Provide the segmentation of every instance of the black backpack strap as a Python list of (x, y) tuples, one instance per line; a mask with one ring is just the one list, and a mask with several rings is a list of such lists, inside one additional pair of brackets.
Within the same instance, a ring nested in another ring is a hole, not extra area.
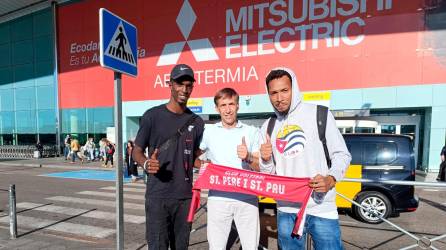
[[(161, 152), (169, 149), (172, 144), (176, 144), (178, 139), (190, 125), (192, 125), (198, 116), (199, 115), (193, 114), (192, 115), (185, 123), (184, 123), (182, 127), (177, 130), (176, 133), (169, 138), (158, 146), (158, 147), (160, 151)], [(149, 155), (153, 152), (154, 148), (151, 147), (149, 150)]]
[(317, 105), (317, 122), (319, 138), (323, 145), (326, 160), (328, 168), (330, 169), (331, 167), (331, 161), (328, 150), (326, 142), (326, 135), (325, 137), (326, 131), (326, 126), (327, 120), (328, 108), (324, 106), (320, 105)]
[[(271, 139), (271, 135), (274, 129), (275, 124), (277, 117), (278, 116), (275, 115), (271, 116), (268, 122), (267, 131), (267, 133)], [(274, 157), (274, 153), (272, 153), (272, 159), (275, 166), (276, 164), (276, 162)]]

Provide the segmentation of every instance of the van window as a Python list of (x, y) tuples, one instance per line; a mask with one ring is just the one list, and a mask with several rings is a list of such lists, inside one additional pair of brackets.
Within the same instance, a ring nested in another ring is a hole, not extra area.
[(389, 142), (364, 142), (364, 150), (363, 154), (364, 158), (364, 165), (383, 165), (392, 163), (396, 159), (397, 153), (397, 148), (395, 143)]
[(361, 165), (361, 156), (360, 143), (358, 142), (346, 142), (347, 147), (349, 152), (350, 152), (352, 158), (351, 163), (352, 164), (356, 164)]

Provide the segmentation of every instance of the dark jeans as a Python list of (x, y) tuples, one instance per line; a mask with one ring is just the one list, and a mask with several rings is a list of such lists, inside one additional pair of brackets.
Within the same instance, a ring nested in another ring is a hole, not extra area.
[(169, 249), (176, 250), (184, 250), (188, 249), (189, 241), (189, 236), (191, 229), (191, 223), (186, 222), (190, 205), (192, 199), (186, 199), (182, 200), (174, 199), (146, 198), (145, 208), (146, 214), (146, 237), (148, 244), (148, 250), (165, 250)]
[(71, 150), (69, 146), (65, 146), (64, 149), (64, 154), (65, 160), (67, 160), (69, 153), (70, 155), (70, 150)]
[(110, 160), (111, 164), (112, 166), (113, 164), (113, 154), (106, 154), (106, 158), (105, 165), (107, 165)]
[(72, 156), (72, 162), (75, 162), (76, 157), (78, 157), (77, 153), (79, 152), (74, 150), (72, 152), (71, 158)]
[(446, 181), (446, 161), (443, 161), (440, 165), (439, 174), (438, 172), (437, 180), (442, 181)]
[(132, 176), (138, 176), (138, 174), (137, 165), (135, 164), (126, 164), (128, 165), (127, 169), (128, 167), (127, 171), (128, 169), (128, 176), (132, 177), (130, 176), (134, 175)]

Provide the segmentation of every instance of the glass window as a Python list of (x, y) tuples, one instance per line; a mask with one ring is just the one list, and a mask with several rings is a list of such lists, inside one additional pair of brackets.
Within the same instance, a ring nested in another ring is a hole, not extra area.
[(21, 17), (11, 22), (11, 28), (12, 40), (15, 41), (32, 38), (33, 32), (33, 19), (32, 15), (28, 15)]
[(55, 121), (56, 123), (56, 116), (55, 111), (54, 109), (50, 109), (48, 110), (38, 110), (38, 117), (39, 133), (56, 133), (56, 126)]
[(395, 134), (396, 132), (396, 125), (381, 125), (381, 133)]
[(17, 137), (18, 145), (35, 145), (37, 141), (37, 135), (35, 134), (17, 134)]
[(86, 131), (86, 113), (85, 109), (65, 109), (63, 110), (62, 111), (62, 133), (74, 134), (75, 133), (85, 133)]
[(93, 109), (87, 109), (88, 117), (88, 132), (91, 134), (102, 133), (106, 133), (106, 128), (109, 127), (113, 127), (114, 125), (113, 112), (113, 108), (95, 108)]
[(53, 64), (51, 60), (49, 61), (42, 61), (35, 63), (35, 84), (36, 86), (43, 85), (54, 85), (53, 68)]
[(4, 134), (0, 135), (2, 141), (0, 142), (2, 146), (3, 145), (12, 145), (14, 144), (13, 135), (11, 134)]
[(395, 143), (389, 142), (365, 142), (364, 145), (364, 165), (383, 165), (392, 163), (396, 159), (397, 153), (397, 147)]
[(14, 67), (14, 84), (15, 88), (29, 87), (33, 87), (35, 86), (34, 81), (34, 65), (32, 64), (23, 64), (25, 65), (21, 65)]
[(40, 86), (36, 87), (37, 95), (37, 105), (38, 109), (55, 109), (55, 93), (54, 89), (52, 85), (49, 85), (45, 86)]
[(32, 110), (36, 109), (35, 91), (35, 87), (30, 87), (28, 88), (17, 88), (15, 91), (16, 105), (16, 109), (17, 111), (22, 110)]
[(360, 143), (358, 142), (349, 142), (347, 143), (346, 143), (348, 150), (350, 153), (352, 157), (351, 164), (357, 164), (361, 165), (361, 158)]
[(51, 36), (42, 36), (44, 37), (35, 38), (34, 41), (35, 61), (50, 60), (53, 58), (53, 37)]
[(50, 8), (34, 13), (33, 20), (34, 18), (34, 36), (38, 36), (52, 34), (52, 26), (53, 28), (52, 19), (52, 15), (51, 8)]
[(44, 145), (55, 145), (56, 143), (56, 134), (54, 133), (52, 134), (39, 134), (39, 138), (41, 143)]
[(0, 89), (8, 89), (13, 88), (13, 73), (11, 68), (9, 67), (3, 67), (5, 68), (0, 68)]
[(14, 93), (13, 89), (3, 89), (5, 90), (0, 90), (0, 111), (14, 111)]
[(10, 27), (9, 23), (1, 23), (0, 26), (0, 34), (3, 34), (0, 37), (0, 44), (6, 43), (10, 42)]
[(17, 133), (36, 133), (36, 120), (35, 111), (18, 111), (16, 112), (17, 126)]
[(375, 133), (375, 128), (365, 127), (355, 127), (355, 133)]
[(4, 44), (1, 44), (0, 47), (0, 55), (2, 55), (0, 58), (0, 67), (10, 66), (11, 62), (11, 53), (10, 44), (8, 43)]
[(7, 112), (0, 112), (0, 134), (11, 134), (14, 132), (15, 128), (15, 122), (14, 113), (13, 111), (9, 111)]
[(21, 41), (13, 43), (12, 44), (12, 49), (13, 47), (12, 54), (12, 58), (13, 64), (17, 64), (32, 63), (33, 61), (33, 44), (32, 40), (23, 40), (25, 41)]

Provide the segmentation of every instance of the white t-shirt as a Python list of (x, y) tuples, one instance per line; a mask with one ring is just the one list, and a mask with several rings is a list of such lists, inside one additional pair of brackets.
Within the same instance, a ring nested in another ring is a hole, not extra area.
[[(259, 152), (260, 145), (259, 142), (259, 130), (255, 127), (248, 125), (238, 121), (236, 127), (228, 128), (223, 127), (222, 123), (210, 124), (205, 126), (202, 141), (200, 145), (200, 149), (206, 151), (206, 155), (208, 160), (215, 164), (240, 169), (251, 170), (250, 166), (239, 158), (237, 154), (237, 146), (242, 144), (242, 138), (245, 137), (245, 141), (247, 145), (248, 151), (249, 153)], [(209, 199), (224, 200), (240, 200), (257, 199), (256, 196), (237, 193), (217, 191), (215, 190), (209, 190)]]

